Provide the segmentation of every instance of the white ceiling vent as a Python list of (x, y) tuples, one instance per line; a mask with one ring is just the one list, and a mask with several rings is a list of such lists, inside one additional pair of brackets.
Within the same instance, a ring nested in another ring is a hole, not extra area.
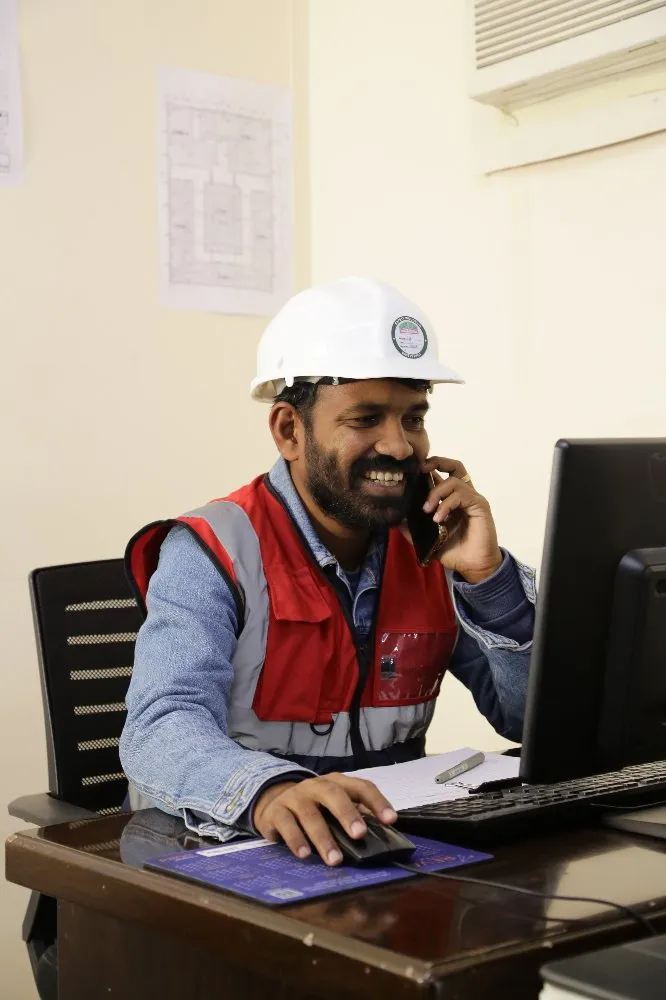
[(518, 108), (544, 101), (635, 69), (666, 61), (666, 0), (469, 0), (473, 38), (473, 60), (471, 96), (481, 102), (505, 108)]

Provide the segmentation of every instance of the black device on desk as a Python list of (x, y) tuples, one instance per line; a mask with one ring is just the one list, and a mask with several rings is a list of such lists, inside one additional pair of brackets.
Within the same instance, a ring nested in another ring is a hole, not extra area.
[(529, 684), (519, 782), (512, 787), (501, 787), (459, 799), (400, 812), (400, 825), (446, 836), (456, 843), (481, 843), (531, 832), (534, 828), (601, 815), (600, 804), (626, 808), (666, 801), (666, 439), (621, 440), (560, 440), (555, 449)]
[(615, 946), (549, 963), (541, 971), (546, 987), (542, 995), (543, 1000), (551, 996), (565, 998), (588, 997), (597, 1000), (662, 1000), (666, 991), (666, 934)]
[(409, 861), (416, 849), (416, 845), (397, 830), (381, 823), (371, 815), (366, 815), (364, 819), (367, 829), (366, 835), (360, 838), (352, 838), (333, 814), (327, 812), (326, 821), (335, 841), (342, 853), (345, 862), (359, 867), (369, 867)]

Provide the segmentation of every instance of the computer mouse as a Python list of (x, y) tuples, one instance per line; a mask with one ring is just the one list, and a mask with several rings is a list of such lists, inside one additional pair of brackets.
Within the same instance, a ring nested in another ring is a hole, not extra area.
[(389, 865), (395, 861), (407, 862), (416, 850), (416, 845), (393, 827), (384, 825), (371, 815), (363, 815), (368, 830), (365, 836), (357, 839), (351, 837), (336, 818), (328, 812), (325, 817), (332, 834), (343, 856), (343, 862), (357, 866), (374, 866)]

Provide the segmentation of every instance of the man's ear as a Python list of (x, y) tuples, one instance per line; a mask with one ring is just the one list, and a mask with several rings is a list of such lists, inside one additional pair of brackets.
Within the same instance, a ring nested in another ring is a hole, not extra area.
[(291, 404), (284, 402), (279, 402), (272, 407), (269, 418), (269, 427), (276, 446), (281, 456), (287, 461), (291, 462), (299, 458), (303, 453), (305, 433), (303, 423), (297, 411)]

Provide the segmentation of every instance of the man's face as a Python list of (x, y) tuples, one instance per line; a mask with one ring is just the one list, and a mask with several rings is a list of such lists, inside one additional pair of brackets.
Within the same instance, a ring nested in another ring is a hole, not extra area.
[(399, 524), (406, 517), (421, 463), (428, 457), (429, 442), (423, 422), (428, 409), (427, 394), (390, 379), (360, 381), (340, 386), (320, 386), (306, 428), (304, 455), (304, 471), (305, 483), (319, 508), (347, 528), (357, 529)]

